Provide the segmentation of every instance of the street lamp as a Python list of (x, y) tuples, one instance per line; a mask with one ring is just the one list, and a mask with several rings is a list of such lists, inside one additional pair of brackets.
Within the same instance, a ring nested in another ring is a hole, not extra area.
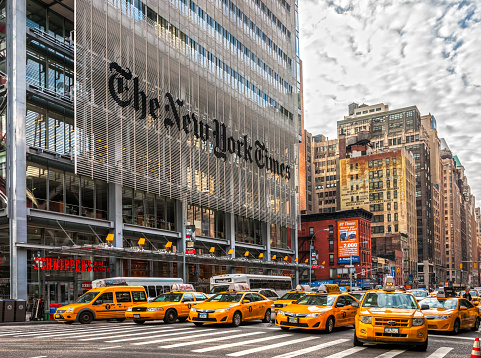
[(328, 229), (321, 229), (312, 234), (310, 241), (310, 248), (309, 253), (310, 251), (309, 258), (309, 284), (313, 285), (312, 284), (311, 280), (312, 278), (312, 254), (313, 244), (313, 240), (316, 234), (321, 231), (330, 231), (329, 227)]

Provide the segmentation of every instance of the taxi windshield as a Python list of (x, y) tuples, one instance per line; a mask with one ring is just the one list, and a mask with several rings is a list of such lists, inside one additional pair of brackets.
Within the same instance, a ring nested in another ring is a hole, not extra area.
[(222, 293), (214, 296), (205, 301), (206, 302), (231, 302), (233, 303), (238, 302), (242, 299), (243, 295), (242, 293), (240, 294)]
[(285, 294), (278, 300), (297, 300), (303, 296), (305, 295), (305, 293), (295, 292), (290, 292)]
[(413, 295), (409, 294), (399, 293), (372, 292), (367, 294), (362, 303), (362, 307), (390, 308), (407, 309), (418, 309), (416, 301)]
[(228, 291), (229, 285), (219, 285), (221, 286), (216, 286), (211, 289), (209, 293), (210, 294), (214, 294), (222, 292)]
[(476, 291), (469, 291), (470, 295), (473, 297), (478, 297), (479, 295), (480, 294)]
[(153, 302), (180, 302), (181, 299), (183, 295), (180, 293), (166, 293), (160, 295), (153, 300)]
[(432, 298), (428, 298), (421, 301), (420, 304), (424, 305), (428, 305), (430, 309), (434, 308), (455, 309), (456, 309), (457, 305), (457, 300), (453, 299), (442, 299)]
[(410, 291), (408, 292), (412, 294), (416, 297), (427, 297), (428, 293), (427, 291), (420, 290), (418, 291)]
[(95, 297), (100, 293), (98, 292), (87, 292), (78, 298), (75, 302), (76, 303), (88, 303), (92, 302)]
[(326, 306), (332, 306), (334, 303), (337, 296), (330, 295), (328, 296), (309, 295), (304, 297), (293, 303), (295, 304), (304, 305)]

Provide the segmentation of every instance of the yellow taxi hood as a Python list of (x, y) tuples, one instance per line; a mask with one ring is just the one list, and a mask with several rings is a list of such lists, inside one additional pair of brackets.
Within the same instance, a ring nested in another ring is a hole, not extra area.
[(289, 306), (282, 309), (284, 311), (295, 313), (311, 313), (324, 312), (332, 309), (332, 306), (322, 306), (308, 305), (304, 305), (292, 304), (294, 305), (289, 305)]
[(360, 315), (369, 315), (381, 317), (405, 318), (411, 318), (415, 316), (423, 317), (423, 314), (417, 309), (408, 309), (386, 308), (377, 308), (371, 307), (373, 308), (361, 308)]
[(296, 301), (298, 300), (277, 300), (273, 303), (278, 304), (288, 304), (292, 302)]
[(59, 307), (58, 310), (66, 310), (72, 307), (77, 308), (87, 305), (90, 305), (90, 303), (75, 303), (71, 304)]
[(238, 302), (205, 302), (194, 306), (197, 309), (220, 309), (232, 307), (241, 303)]
[(452, 309), (440, 308), (434, 308), (427, 310), (422, 310), (423, 314), (427, 315), (446, 314), (454, 314), (456, 310)]

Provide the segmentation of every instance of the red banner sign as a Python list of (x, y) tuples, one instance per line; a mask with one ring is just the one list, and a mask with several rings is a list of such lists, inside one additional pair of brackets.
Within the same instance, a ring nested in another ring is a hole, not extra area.
[(185, 253), (188, 255), (192, 255), (195, 254), (195, 249), (186, 249)]
[(41, 258), (35, 257), (34, 269), (39, 269), (43, 270), (64, 271), (83, 271), (106, 272), (110, 272), (110, 268), (105, 261), (98, 261), (66, 259), (49, 258), (39, 257)]

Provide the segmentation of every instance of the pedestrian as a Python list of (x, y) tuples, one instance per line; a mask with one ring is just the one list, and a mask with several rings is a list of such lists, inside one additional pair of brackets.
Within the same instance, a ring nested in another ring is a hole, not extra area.
[(465, 298), (470, 301), (472, 300), (472, 297), (470, 293), (469, 294), (469, 289), (466, 289), (465, 293), (463, 294), (463, 298)]

